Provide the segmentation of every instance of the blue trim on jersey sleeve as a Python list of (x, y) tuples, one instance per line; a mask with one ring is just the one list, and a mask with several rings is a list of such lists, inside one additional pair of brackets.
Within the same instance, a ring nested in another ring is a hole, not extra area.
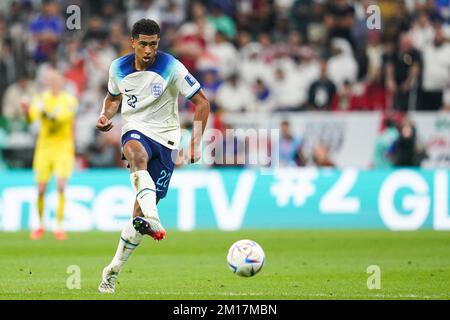
[(202, 89), (201, 85), (198, 89), (197, 89), (192, 93), (188, 96), (186, 96), (187, 99), (191, 99), (196, 93), (200, 91), (200, 89)]
[(133, 53), (116, 59), (113, 63), (113, 72), (118, 81), (120, 81), (128, 75), (136, 71), (134, 67), (134, 61), (135, 57)]
[(112, 93), (109, 89), (107, 89), (108, 93), (112, 96), (116, 97), (120, 95), (122, 94), (120, 93), (116, 94)]
[(150, 67), (145, 70), (150, 71), (157, 73), (165, 80), (168, 82), (171, 76), (174, 71), (176, 64), (176, 59), (171, 55), (164, 52), (158, 51), (155, 61)]

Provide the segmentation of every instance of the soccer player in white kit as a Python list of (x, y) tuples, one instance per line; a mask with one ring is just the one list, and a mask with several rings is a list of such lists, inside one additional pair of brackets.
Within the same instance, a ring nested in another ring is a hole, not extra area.
[(132, 218), (126, 224), (122, 231), (116, 254), (110, 264), (104, 268), (98, 290), (103, 293), (113, 293), (119, 272), (131, 254), (146, 234), (158, 241), (164, 239), (166, 232), (160, 221), (157, 208), (158, 201), (165, 196), (174, 167), (175, 156), (180, 138), (180, 126), (178, 116), (178, 98), (179, 92), (195, 104), (194, 125), (189, 150), (183, 153), (184, 162), (194, 163), (200, 159), (200, 144), (210, 110), (209, 103), (199, 83), (188, 71), (182, 63), (172, 56), (158, 50), (160, 29), (155, 21), (148, 19), (141, 19), (135, 23), (132, 29), (132, 45), (134, 53), (118, 58), (112, 62), (109, 72), (108, 93), (104, 100), (102, 111), (97, 121), (96, 128), (102, 131), (109, 131), (113, 126), (111, 119), (120, 110), (125, 123), (122, 130), (122, 144), (123, 154), (130, 167), (130, 180), (136, 196)]

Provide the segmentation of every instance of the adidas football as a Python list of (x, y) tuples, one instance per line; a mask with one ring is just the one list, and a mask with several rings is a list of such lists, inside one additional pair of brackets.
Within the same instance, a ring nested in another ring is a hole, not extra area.
[(263, 266), (265, 261), (265, 255), (263, 249), (255, 241), (249, 240), (239, 240), (233, 244), (230, 248), (228, 252), (227, 258), (228, 264), (231, 270), (236, 274), (240, 276), (247, 277), (253, 276), (259, 272)]

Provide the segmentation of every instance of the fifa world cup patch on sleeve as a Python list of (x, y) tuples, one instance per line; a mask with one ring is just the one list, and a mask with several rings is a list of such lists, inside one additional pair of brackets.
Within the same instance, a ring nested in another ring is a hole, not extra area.
[(195, 79), (191, 74), (187, 74), (184, 78), (188, 83), (191, 87), (195, 85), (196, 84), (196, 80)]
[(131, 138), (140, 139), (141, 138), (139, 134), (133, 133), (129, 136), (131, 136)]

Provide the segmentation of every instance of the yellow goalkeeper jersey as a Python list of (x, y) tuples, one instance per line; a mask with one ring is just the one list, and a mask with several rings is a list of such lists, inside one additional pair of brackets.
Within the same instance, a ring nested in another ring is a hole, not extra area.
[(34, 121), (39, 120), (41, 125), (36, 144), (36, 149), (41, 151), (70, 152), (75, 152), (73, 130), (74, 120), (78, 104), (77, 98), (63, 91), (56, 95), (50, 91), (46, 91), (32, 99), (30, 106), (29, 115), (29, 121)]

